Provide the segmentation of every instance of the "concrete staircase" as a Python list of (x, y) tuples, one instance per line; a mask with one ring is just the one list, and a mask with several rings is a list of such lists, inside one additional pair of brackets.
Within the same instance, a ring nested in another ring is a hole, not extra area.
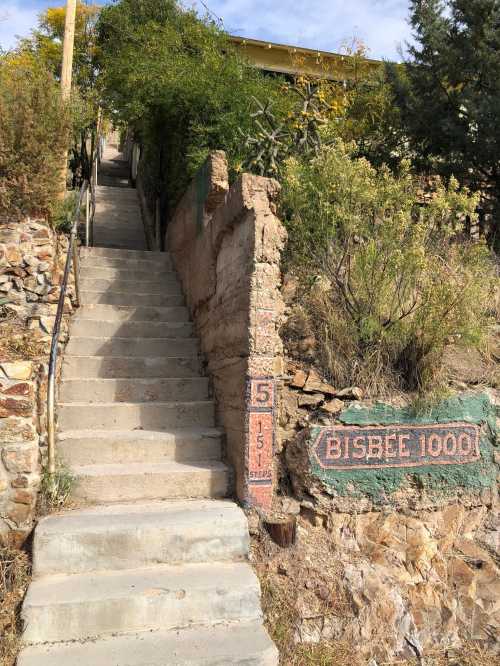
[[(58, 412), (58, 452), (77, 478), (73, 495), (81, 508), (43, 519), (36, 529), (34, 541), (34, 578), (23, 605), (25, 647), (18, 658), (18, 666), (219, 666), (232, 664), (270, 666), (278, 663), (277, 652), (262, 625), (259, 583), (248, 562), (249, 536), (245, 515), (235, 503), (225, 499), (231, 487), (230, 471), (221, 461), (221, 432), (214, 427), (214, 408), (206, 378), (201, 375), (198, 347), (168, 254), (143, 251), (143, 235), (135, 193), (122, 187), (99, 187), (95, 239), (101, 246), (82, 251), (83, 306), (74, 319), (65, 356)], [(107, 159), (118, 159), (108, 151)]]

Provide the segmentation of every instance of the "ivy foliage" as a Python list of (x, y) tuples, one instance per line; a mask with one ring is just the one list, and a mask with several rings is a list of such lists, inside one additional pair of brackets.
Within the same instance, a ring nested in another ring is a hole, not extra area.
[(245, 132), (251, 125), (250, 111), (253, 97), (271, 100), (279, 117), (286, 113), (286, 100), (280, 93), (280, 82), (246, 65), (236, 52), (219, 26), (207, 19), (202, 20), (194, 12), (181, 9), (174, 0), (119, 0), (103, 9), (98, 22), (98, 56), (101, 72), (103, 96), (106, 106), (121, 121), (132, 127), (142, 144), (147, 172), (142, 174), (151, 193), (165, 193), (163, 204), (168, 214), (176, 203), (190, 179), (212, 149), (224, 149), (229, 156), (231, 168), (236, 170), (244, 158), (244, 148), (238, 128)]

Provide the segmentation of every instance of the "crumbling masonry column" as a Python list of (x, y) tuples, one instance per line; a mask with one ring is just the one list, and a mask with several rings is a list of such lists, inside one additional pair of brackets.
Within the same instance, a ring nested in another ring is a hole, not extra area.
[(188, 306), (194, 321), (212, 381), (217, 407), (218, 422), (225, 430), (227, 438), (227, 460), (235, 468), (237, 496), (245, 503), (266, 509), (271, 507), (274, 482), (274, 442), (276, 434), (276, 385), (283, 373), (282, 346), (279, 329), (284, 310), (280, 289), (280, 257), (286, 238), (286, 231), (277, 217), (274, 203), (280, 189), (276, 181), (244, 173), (229, 189), (227, 164), (224, 153), (216, 152), (210, 156), (189, 187), (168, 226), (167, 245), (181, 279)]

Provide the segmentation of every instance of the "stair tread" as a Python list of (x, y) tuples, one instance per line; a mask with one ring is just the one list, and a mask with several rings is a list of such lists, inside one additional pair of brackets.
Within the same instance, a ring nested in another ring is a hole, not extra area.
[(201, 460), (197, 462), (183, 462), (171, 461), (151, 463), (98, 464), (94, 465), (76, 466), (70, 467), (75, 476), (90, 476), (121, 475), (126, 476), (146, 474), (166, 474), (203, 471), (228, 471), (227, 465), (220, 461), (214, 461), (210, 460), (206, 461)]
[(246, 531), (246, 519), (241, 509), (232, 500), (218, 499), (173, 499), (171, 500), (141, 501), (99, 506), (73, 510), (41, 519), (37, 527), (37, 539), (60, 533), (65, 537), (69, 534), (84, 532), (109, 531), (118, 532), (130, 527), (134, 528), (148, 525), (152, 527), (170, 527), (177, 532), (180, 523), (193, 518), (204, 523), (217, 519), (238, 520)]
[(221, 437), (223, 433), (222, 429), (208, 427), (204, 428), (193, 428), (173, 429), (164, 431), (154, 430), (107, 430), (93, 429), (63, 430), (58, 433), (58, 439), (62, 440), (79, 439), (87, 437), (102, 439), (115, 439), (119, 437), (128, 440), (170, 440), (175, 438), (206, 437)]
[(198, 627), (174, 631), (144, 632), (100, 639), (96, 641), (82, 643), (74, 642), (26, 648), (21, 654), (17, 666), (89, 666), (178, 666), (274, 666), (277, 662), (277, 650), (260, 622), (245, 623), (235, 622), (206, 627)]
[[(122, 402), (112, 401), (102, 402), (98, 404), (99, 408), (114, 406), (124, 409), (128, 406), (143, 404), (150, 406), (155, 406), (175, 407), (213, 404), (213, 400), (207, 399), (203, 400), (165, 401), (163, 400), (143, 403), (143, 401), (126, 401)], [(67, 401), (58, 403), (59, 407), (71, 406), (72, 407), (96, 407), (96, 403), (85, 401)]]
[(216, 562), (174, 565), (160, 564), (143, 568), (72, 574), (57, 574), (35, 579), (29, 587), (25, 601), (25, 608), (96, 601), (164, 593), (171, 594), (180, 589), (190, 592), (197, 590), (211, 590), (220, 585), (226, 588), (236, 589), (247, 586), (258, 587), (256, 576), (248, 563), (237, 562), (223, 563)]

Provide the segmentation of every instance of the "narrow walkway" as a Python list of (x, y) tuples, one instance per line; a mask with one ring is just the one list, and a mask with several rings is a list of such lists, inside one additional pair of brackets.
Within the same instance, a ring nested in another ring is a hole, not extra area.
[(58, 451), (76, 478), (72, 498), (82, 507), (43, 519), (36, 529), (34, 543), (34, 577), (23, 606), (25, 648), (18, 659), (18, 666), (220, 666), (232, 664), (270, 666), (278, 663), (276, 650), (262, 626), (259, 583), (248, 562), (249, 535), (245, 515), (235, 503), (224, 499), (230, 491), (230, 473), (221, 460), (221, 432), (214, 427), (214, 405), (208, 394), (208, 379), (201, 375), (197, 342), (168, 253), (146, 252), (135, 191), (109, 185), (121, 178), (119, 155), (110, 147), (105, 154), (106, 185), (97, 188), (96, 247), (82, 251), (83, 306), (74, 319), (65, 356), (59, 406)]

